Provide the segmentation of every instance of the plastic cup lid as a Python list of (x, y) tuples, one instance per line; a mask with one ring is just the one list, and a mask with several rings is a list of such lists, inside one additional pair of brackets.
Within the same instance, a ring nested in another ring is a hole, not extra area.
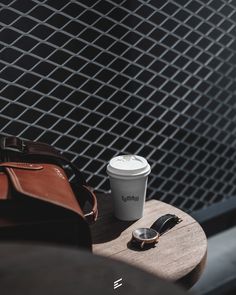
[(142, 157), (137, 155), (121, 155), (111, 159), (107, 167), (107, 170), (108, 174), (113, 174), (119, 176), (129, 176), (146, 175), (150, 173), (150, 166), (145, 158)]

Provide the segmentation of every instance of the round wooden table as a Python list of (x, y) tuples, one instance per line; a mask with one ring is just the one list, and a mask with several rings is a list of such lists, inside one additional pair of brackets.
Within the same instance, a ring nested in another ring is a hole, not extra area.
[(170, 283), (157, 278), (150, 274), (141, 270), (121, 262), (110, 260), (112, 259), (101, 257), (76, 249), (51, 246), (41, 246), (34, 244), (0, 243), (0, 295), (17, 295), (21, 294), (28, 295), (49, 295), (53, 294), (58, 295), (106, 295), (115, 294), (128, 295), (133, 294), (138, 295), (142, 295), (146, 294), (151, 295), (183, 295), (188, 293), (178, 287)]
[[(179, 283), (189, 289), (199, 278), (204, 268), (207, 252), (207, 240), (204, 232), (199, 223), (186, 213), (181, 210), (163, 202), (156, 200), (147, 201), (145, 205), (144, 216), (139, 220), (134, 222), (120, 221), (113, 217), (111, 197), (108, 195), (103, 194), (98, 195), (99, 217), (96, 223), (91, 226), (93, 243), (93, 253), (98, 254), (128, 263), (132, 265), (140, 268), (152, 274), (170, 281)], [(157, 245), (153, 248), (143, 251), (138, 251), (129, 247), (129, 243), (133, 230), (142, 227), (150, 227), (157, 218), (168, 213), (175, 214), (184, 220), (166, 233), (161, 236)]]

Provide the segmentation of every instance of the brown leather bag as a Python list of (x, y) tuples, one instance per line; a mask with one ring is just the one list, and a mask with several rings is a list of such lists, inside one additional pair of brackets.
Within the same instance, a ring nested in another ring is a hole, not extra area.
[[(96, 196), (88, 186), (77, 166), (64, 157), (53, 147), (43, 143), (28, 141), (24, 141), (15, 137), (3, 137), (0, 141), (0, 240), (13, 240), (49, 241), (56, 243), (65, 243), (80, 246), (91, 250), (92, 246), (89, 223), (94, 222), (98, 216)], [(87, 206), (87, 200), (90, 204), (91, 210), (86, 213), (81, 209)], [(69, 175), (68, 170), (75, 176), (73, 181), (68, 180)]]

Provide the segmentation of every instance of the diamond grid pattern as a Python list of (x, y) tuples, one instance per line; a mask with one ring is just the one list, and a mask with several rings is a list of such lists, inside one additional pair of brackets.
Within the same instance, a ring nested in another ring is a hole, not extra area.
[(19, 136), (26, 139), (37, 140), (52, 144), (63, 151), (71, 160), (79, 164), (91, 185), (102, 192), (110, 189), (106, 172), (107, 162), (112, 156), (123, 153), (137, 153), (147, 158), (153, 168), (150, 176), (148, 194), (149, 198), (155, 197), (175, 205), (189, 212), (223, 200), (236, 193), (235, 105), (236, 1), (213, 1), (185, 0), (178, 3), (174, 1), (135, 1), (119, 0), (73, 1), (63, 0), (25, 1), (24, 5), (18, 0), (3, 0), (0, 5), (1, 28), (0, 32), (1, 68), (0, 82), (1, 92), (0, 102), (1, 112), (0, 118), (1, 134)]

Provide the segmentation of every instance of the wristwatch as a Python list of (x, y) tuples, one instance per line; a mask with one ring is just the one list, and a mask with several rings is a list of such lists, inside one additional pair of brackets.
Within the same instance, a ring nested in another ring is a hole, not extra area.
[(177, 216), (173, 214), (165, 214), (157, 219), (152, 225), (150, 228), (139, 228), (133, 231), (132, 233), (131, 244), (136, 247), (143, 249), (146, 246), (151, 247), (149, 246), (154, 246), (158, 241), (160, 236), (167, 231), (183, 220)]

